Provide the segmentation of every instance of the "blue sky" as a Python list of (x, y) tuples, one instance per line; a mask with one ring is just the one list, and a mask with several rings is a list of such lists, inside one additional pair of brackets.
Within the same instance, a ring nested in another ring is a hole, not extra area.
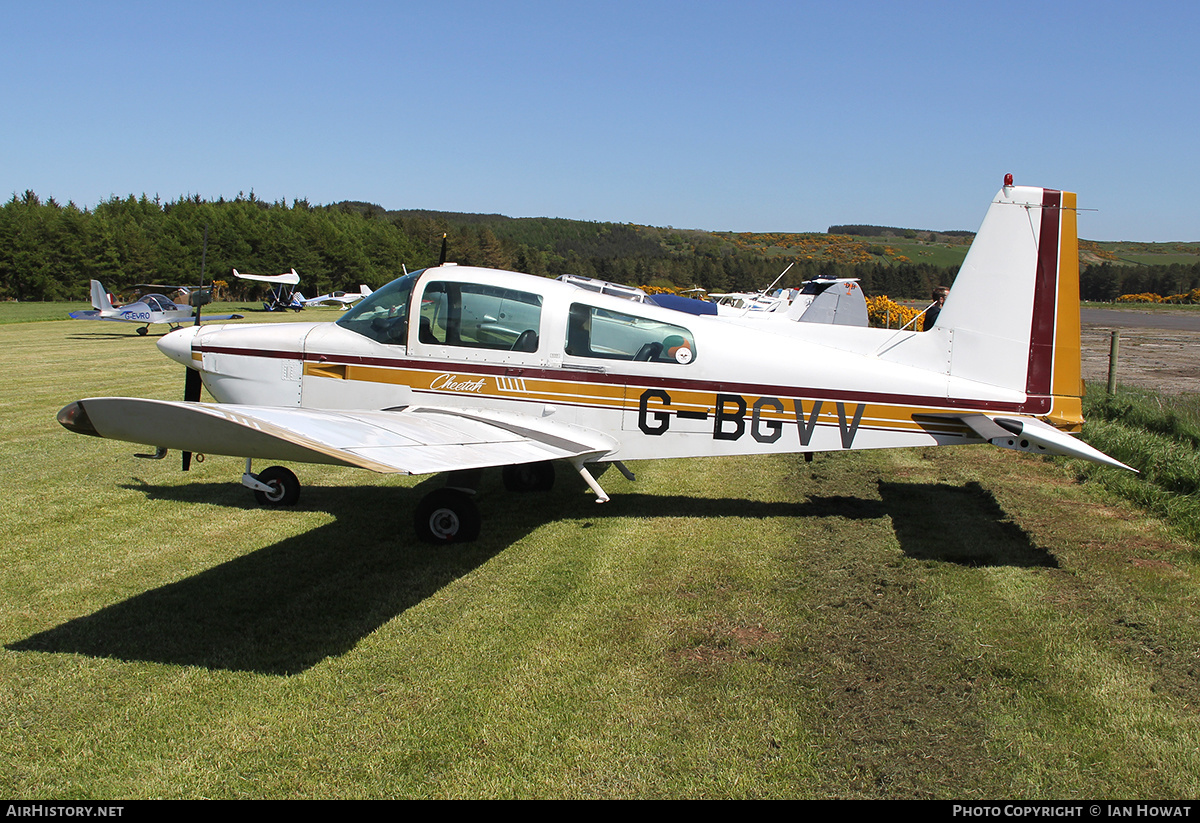
[(364, 200), (385, 206), (625, 222), (715, 230), (817, 231), (848, 222), (942, 229), (975, 229), (1007, 171), (1020, 183), (1078, 191), (1081, 237), (1103, 240), (1200, 240), (1197, 149), (1200, 138), (1200, 4), (1146, 2), (867, 3), (557, 2), (78, 2), (0, 0), (0, 196), (25, 191), (90, 207), (113, 195), (233, 197), (252, 190), (261, 199)]

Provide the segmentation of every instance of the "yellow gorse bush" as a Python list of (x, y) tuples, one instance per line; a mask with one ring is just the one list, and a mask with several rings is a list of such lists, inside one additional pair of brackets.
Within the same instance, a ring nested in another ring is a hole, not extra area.
[(872, 326), (879, 327), (900, 328), (909, 323), (920, 314), (922, 310), (901, 305), (884, 295), (870, 297), (866, 298), (869, 321)]
[(1200, 304), (1200, 288), (1185, 293), (1177, 294), (1164, 297), (1154, 293), (1125, 294), (1116, 298), (1116, 302), (1129, 303), (1162, 303), (1185, 304)]

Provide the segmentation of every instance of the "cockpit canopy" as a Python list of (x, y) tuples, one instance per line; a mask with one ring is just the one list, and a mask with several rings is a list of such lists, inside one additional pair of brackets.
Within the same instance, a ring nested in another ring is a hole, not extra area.
[[(421, 269), (402, 277), (375, 291), (335, 323), (382, 344), (408, 345), (411, 322), (417, 324), (413, 342), (418, 352), (432, 355), (440, 347), (493, 350), (546, 357), (558, 352), (567, 357), (688, 365), (696, 360), (695, 336), (683, 326), (639, 314), (631, 302), (591, 293), (595, 290), (565, 287), (559, 283), (531, 278), (520, 279), (509, 273), (493, 273), (474, 282), (462, 269), (441, 277), (438, 270)], [(554, 301), (567, 316), (566, 328), (543, 315), (545, 303)], [(421, 279), (419, 307), (412, 305), (417, 279)], [(549, 330), (563, 337), (556, 341), (544, 339)], [(658, 306), (644, 314), (663, 312)], [(539, 283), (529, 288), (519, 288), (527, 283)]]
[(421, 269), (394, 280), (382, 288), (374, 292), (336, 321), (337, 325), (381, 343), (401, 345), (406, 344), (409, 305), (412, 289), (417, 279), (425, 270)]
[(141, 297), (139, 302), (143, 302), (151, 311), (173, 311), (177, 309), (175, 303), (162, 295), (156, 294), (148, 294)]

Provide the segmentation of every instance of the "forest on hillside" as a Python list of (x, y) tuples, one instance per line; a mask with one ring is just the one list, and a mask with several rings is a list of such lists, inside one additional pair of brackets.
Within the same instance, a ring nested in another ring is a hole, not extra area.
[[(934, 286), (951, 284), (958, 267), (880, 259), (867, 262), (782, 256), (717, 233), (614, 223), (409, 210), (388, 212), (373, 204), (349, 201), (316, 207), (303, 200), (266, 202), (250, 194), (210, 202), (193, 195), (168, 202), (144, 196), (113, 197), (88, 210), (25, 192), (0, 206), (0, 300), (87, 300), (89, 280), (98, 279), (114, 293), (139, 283), (182, 284), (199, 282), (203, 262), (206, 280), (226, 280), (230, 299), (249, 299), (261, 291), (260, 285), (234, 280), (230, 271), (273, 275), (295, 268), (301, 275), (301, 289), (311, 295), (365, 284), (375, 289), (407, 271), (436, 264), (445, 234), (451, 261), (546, 276), (583, 275), (625, 284), (684, 289), (697, 286), (716, 292), (757, 290), (770, 286), (791, 261), (794, 266), (778, 284), (792, 286), (817, 276), (858, 277), (867, 294), (915, 299), (927, 297)], [(1200, 264), (1132, 267), (1105, 263), (1087, 268), (1082, 276), (1083, 299), (1108, 300), (1129, 292), (1181, 293), (1200, 287)]]
[(1089, 266), (1081, 272), (1080, 293), (1083, 300), (1101, 302), (1111, 302), (1124, 295), (1151, 294), (1166, 298), (1175, 295), (1185, 295), (1200, 287), (1200, 262), (1190, 264), (1178, 263), (1163, 265), (1132, 265), (1105, 262), (1100, 264)]

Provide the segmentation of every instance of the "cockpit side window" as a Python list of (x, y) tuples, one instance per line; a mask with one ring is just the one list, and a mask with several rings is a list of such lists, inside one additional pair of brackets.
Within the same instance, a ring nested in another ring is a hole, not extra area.
[(410, 297), (414, 283), (423, 270), (419, 270), (397, 279), (373, 293), (336, 321), (337, 325), (381, 343), (396, 345), (406, 345)]
[(423, 291), (420, 308), (418, 338), (421, 343), (535, 353), (539, 348), (542, 299), (541, 295), (476, 283), (452, 282), (432, 282)]
[(688, 364), (695, 361), (696, 353), (693, 335), (685, 328), (672, 324), (576, 303), (570, 306), (565, 354), (581, 357), (660, 363)]

